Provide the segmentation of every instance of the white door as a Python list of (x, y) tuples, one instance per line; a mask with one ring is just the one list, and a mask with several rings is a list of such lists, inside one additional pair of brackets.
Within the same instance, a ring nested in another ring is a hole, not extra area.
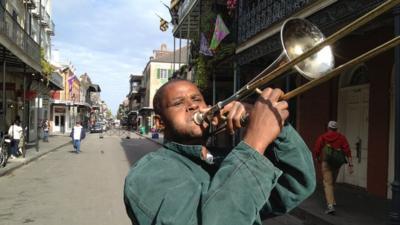
[(367, 184), (367, 173), (368, 151), (368, 120), (369, 98), (369, 85), (361, 85), (357, 86), (354, 86), (341, 89), (339, 93), (339, 110), (338, 114), (339, 132), (343, 133), (348, 140), (352, 153), (354, 168), (353, 166), (354, 173), (350, 175), (347, 170), (347, 166), (343, 166), (341, 173), (338, 180), (339, 181), (362, 187), (366, 188)]
[(60, 132), (61, 128), (60, 130), (60, 121), (61, 117), (60, 119), (61, 115), (59, 114), (54, 114), (53, 122), (54, 120), (53, 132)]

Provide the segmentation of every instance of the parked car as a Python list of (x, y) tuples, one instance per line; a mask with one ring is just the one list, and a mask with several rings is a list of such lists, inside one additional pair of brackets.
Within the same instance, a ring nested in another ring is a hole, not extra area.
[(103, 131), (103, 125), (100, 123), (95, 123), (90, 129), (90, 133), (102, 133)]

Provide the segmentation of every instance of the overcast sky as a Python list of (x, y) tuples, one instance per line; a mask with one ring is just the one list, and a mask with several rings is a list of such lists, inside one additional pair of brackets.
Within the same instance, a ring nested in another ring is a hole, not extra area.
[[(129, 74), (141, 74), (153, 50), (160, 48), (161, 43), (166, 43), (171, 51), (173, 46), (172, 28), (165, 32), (159, 31), (159, 18), (155, 15), (156, 13), (166, 19), (170, 20), (168, 9), (158, 0), (53, 0), (52, 18), (55, 24), (55, 35), (52, 40), (52, 48), (59, 51), (61, 60), (65, 63), (72, 62), (78, 76), (86, 72), (91, 78), (93, 83), (99, 84), (102, 90), (101, 97), (110, 107), (115, 115), (119, 104), (123, 101), (129, 90)], [(168, 6), (170, 0), (163, 0)]]

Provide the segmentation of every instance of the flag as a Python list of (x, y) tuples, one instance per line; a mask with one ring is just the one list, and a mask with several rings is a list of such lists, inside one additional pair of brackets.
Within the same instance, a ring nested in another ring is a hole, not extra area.
[(169, 28), (168, 22), (162, 18), (160, 16), (160, 30), (164, 32)]
[(211, 50), (215, 50), (223, 39), (227, 36), (230, 32), (224, 23), (220, 15), (218, 13), (216, 21), (214, 33), (211, 41), (210, 48)]
[(165, 32), (169, 27), (169, 22), (164, 19), (156, 13), (156, 14), (160, 19), (160, 27), (159, 27), (162, 32)]
[(71, 75), (73, 76), (69, 76), (68, 80), (69, 94), (71, 98), (72, 92), (73, 82), (76, 77), (75, 75)]
[(208, 45), (208, 42), (204, 34), (205, 33), (201, 33), (200, 48), (199, 52), (204, 55), (207, 56), (213, 56), (213, 54)]

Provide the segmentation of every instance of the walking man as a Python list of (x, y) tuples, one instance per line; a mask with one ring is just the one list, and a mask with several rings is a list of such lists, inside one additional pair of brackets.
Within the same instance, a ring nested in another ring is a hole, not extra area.
[(85, 131), (81, 125), (81, 123), (80, 122), (76, 122), (76, 125), (74, 126), (70, 135), (71, 138), (72, 136), (73, 146), (74, 148), (76, 153), (78, 154), (81, 152), (80, 148), (81, 140), (83, 140), (84, 139), (86, 135)]
[(46, 119), (43, 124), (43, 133), (44, 131), (43, 140), (44, 142), (48, 142), (49, 133), (50, 125), (49, 121)]
[[(125, 180), (124, 200), (127, 212), (133, 224), (146, 225), (172, 224), (177, 225), (246, 225), (259, 224), (266, 218), (286, 213), (298, 205), (315, 190), (315, 172), (311, 153), (296, 131), (285, 121), (289, 115), (287, 102), (279, 100), (283, 94), (282, 90), (266, 88), (251, 109), (247, 110), (244, 104), (234, 101), (222, 109), (222, 114), (227, 113), (228, 132), (232, 133), (241, 127), (240, 121), (242, 116), (249, 112), (249, 120), (243, 140), (236, 146), (224, 153), (207, 147), (208, 124), (197, 125), (192, 118), (196, 112), (203, 112), (207, 110), (207, 106), (198, 88), (192, 83), (186, 80), (171, 80), (158, 89), (153, 100), (154, 110), (157, 115), (157, 122), (164, 126), (164, 144), (162, 148), (145, 156), (134, 165)], [(214, 123), (218, 123), (218, 118), (214, 117)]]
[[(334, 195), (334, 186), (336, 182), (337, 176), (341, 166), (347, 161), (348, 165), (348, 170), (350, 174), (353, 173), (352, 166), (353, 168), (352, 160), (351, 151), (347, 140), (345, 136), (337, 131), (337, 121), (329, 121), (327, 128), (327, 132), (319, 136), (315, 144), (314, 151), (314, 155), (315, 159), (321, 166), (325, 196), (327, 204), (327, 208), (325, 211), (326, 214), (335, 214), (335, 209), (336, 201)], [(332, 153), (342, 154), (342, 160), (338, 160), (341, 158), (336, 159), (332, 157)]]
[(22, 127), (20, 126), (20, 122), (19, 120), (15, 120), (13, 124), (9, 127), (8, 134), (11, 138), (11, 154), (10, 158), (13, 159), (14, 159), (20, 155), (18, 148), (22, 134)]

